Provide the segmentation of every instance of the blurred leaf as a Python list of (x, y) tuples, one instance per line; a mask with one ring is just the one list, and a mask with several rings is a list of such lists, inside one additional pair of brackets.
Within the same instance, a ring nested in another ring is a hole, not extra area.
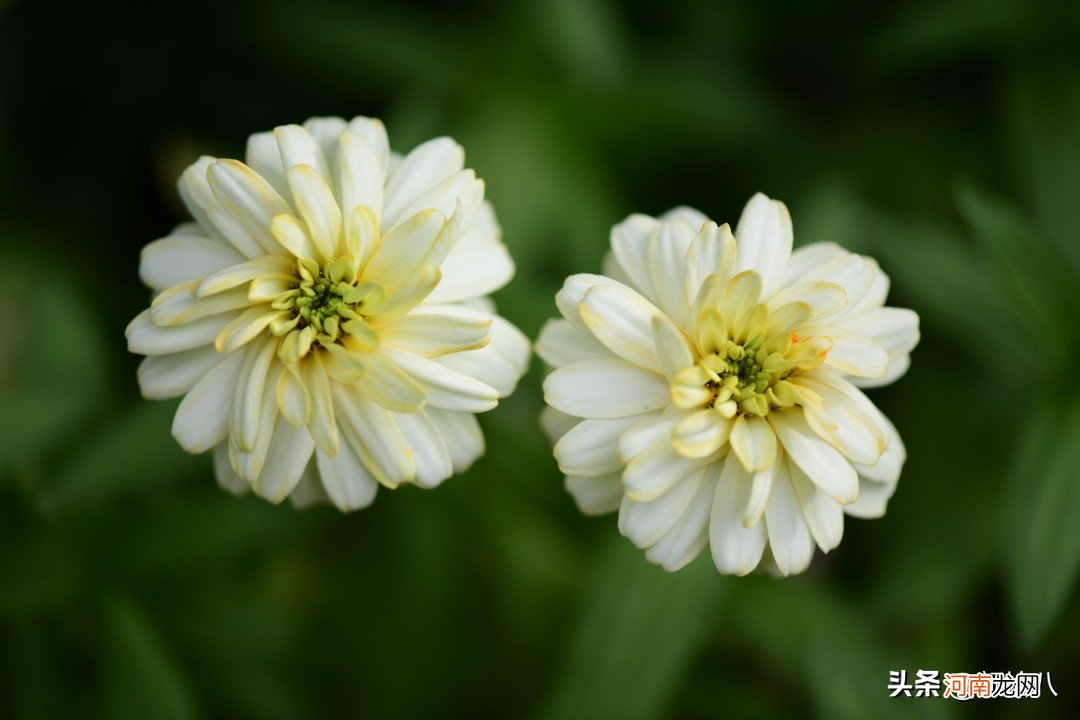
[(1025, 193), (1045, 232), (1071, 260), (1073, 269), (1080, 271), (1080, 206), (1076, 199), (1080, 194), (1080, 69), (1074, 66), (1049, 71), (1040, 64), (1036, 72), (1017, 75), (1008, 87), (1005, 99), (1013, 137), (1015, 161), (1022, 184), (1021, 191)]
[(73, 291), (73, 286), (60, 272), (47, 283), (32, 282), (34, 270), (26, 264), (5, 259), (0, 269), (0, 327), (5, 328), (5, 340), (0, 346), (0, 440), (0, 471), (12, 461), (32, 454), (62, 438), (65, 431), (92, 406), (92, 399), (100, 392), (103, 378), (103, 349), (87, 302)]
[(115, 720), (145, 720), (150, 717), (159, 720), (184, 720), (201, 717), (196, 699), (188, 682), (146, 616), (132, 602), (114, 597), (104, 607), (105, 648), (103, 674), (106, 716)]
[(189, 473), (198, 468), (205, 468), (208, 479), (211, 475), (207, 457), (190, 455), (182, 450), (171, 434), (171, 425), (178, 401), (163, 402), (138, 402), (85, 442), (81, 448), (59, 474), (58, 478), (42, 495), (43, 506), (49, 511), (62, 511), (81, 503), (103, 499), (137, 487), (161, 489), (166, 482)]
[(648, 719), (660, 715), (690, 663), (707, 642), (723, 616), (723, 583), (706, 554), (679, 572), (670, 574), (649, 563), (626, 538), (610, 537), (595, 558), (591, 581), (586, 585), (583, 608), (573, 630), (570, 652), (550, 702), (540, 717), (550, 720), (565, 718), (616, 718), (620, 720)]
[(1060, 614), (1075, 583), (1080, 563), (1080, 443), (1080, 403), (1064, 411), (1048, 405), (1028, 420), (1023, 445), (1008, 482), (1003, 529), (1011, 593), (1023, 642), (1030, 651), (1041, 640)]
[(953, 706), (941, 703), (918, 703), (890, 698), (887, 688), (889, 670), (909, 669), (900, 653), (886, 651), (886, 645), (876, 633), (876, 623), (863, 606), (846, 600), (830, 589), (816, 586), (811, 578), (801, 577), (778, 580), (758, 575), (741, 583), (731, 599), (733, 613), (728, 622), (732, 632), (740, 635), (771, 670), (785, 672), (802, 680), (813, 700), (817, 717), (827, 720), (845, 720), (919, 718), (946, 718), (952, 716)]

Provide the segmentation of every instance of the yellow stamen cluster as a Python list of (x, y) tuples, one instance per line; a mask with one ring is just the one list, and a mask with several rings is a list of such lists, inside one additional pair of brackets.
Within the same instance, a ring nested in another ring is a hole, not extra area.
[(375, 283), (358, 281), (352, 261), (346, 258), (331, 261), (321, 268), (313, 259), (298, 259), (295, 286), (283, 292), (275, 298), (270, 306), (286, 313), (271, 323), (270, 330), (273, 334), (284, 338), (278, 352), (282, 360), (288, 363), (295, 362), (304, 357), (316, 343), (325, 347), (341, 342), (345, 336), (369, 346), (377, 341), (367, 322), (367, 317), (386, 297), (383, 288)]

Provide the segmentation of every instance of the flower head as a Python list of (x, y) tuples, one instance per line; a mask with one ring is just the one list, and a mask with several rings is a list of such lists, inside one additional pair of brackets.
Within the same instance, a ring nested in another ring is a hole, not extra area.
[(527, 363), (529, 347), (522, 333), (497, 315), (486, 295), (507, 283), (515, 272), (481, 181), (464, 166), (463, 149), (447, 137), (426, 142), (403, 157), (391, 152), (382, 122), (370, 118), (319, 118), (250, 136), (245, 162), (203, 157), (180, 176), (179, 191), (194, 220), (144, 248), (140, 275), (158, 295), (126, 329), (130, 351), (148, 356), (139, 367), (140, 388), (148, 399), (183, 396), (172, 431), (185, 450), (196, 453), (213, 450), (218, 482), (236, 492), (250, 489), (276, 503), (289, 496), (299, 505), (327, 499), (344, 511), (369, 505), (379, 484), (392, 488), (404, 482), (431, 488), (469, 465), (484, 451), (483, 437), (473, 414), (491, 409), (514, 388)]
[(785, 206), (758, 193), (748, 203), (734, 233), (685, 207), (656, 219), (636, 214), (614, 228), (605, 275), (570, 276), (555, 299), (564, 319), (549, 321), (537, 342), (537, 352), (555, 369), (545, 381), (545, 426), (557, 441), (554, 451), (569, 490), (585, 513), (619, 512), (619, 529), (654, 561), (673, 571), (691, 560), (708, 544), (720, 572), (745, 575), (763, 563), (786, 575), (806, 569), (816, 544), (826, 553), (841, 541), (844, 514), (868, 518), (883, 515), (906, 455), (898, 433), (859, 388), (888, 384), (905, 372), (918, 337), (918, 318), (911, 310), (883, 307), (890, 282), (874, 261), (825, 242), (792, 251), (793, 229)]

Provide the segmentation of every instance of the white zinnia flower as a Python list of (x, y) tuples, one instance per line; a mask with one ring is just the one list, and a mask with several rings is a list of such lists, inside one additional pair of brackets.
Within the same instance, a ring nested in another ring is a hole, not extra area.
[(881, 517), (897, 481), (906, 452), (895, 428), (858, 388), (888, 384), (905, 372), (918, 337), (918, 316), (911, 310), (883, 307), (890, 282), (874, 261), (825, 242), (792, 251), (792, 225), (785, 205), (758, 193), (748, 203), (733, 234), (696, 211), (681, 207), (658, 219), (636, 214), (613, 228), (606, 275), (572, 275), (555, 298), (564, 320), (550, 320), (539, 336), (537, 351), (555, 369), (545, 381), (545, 428), (558, 439), (554, 453), (581, 510), (594, 515), (619, 508), (619, 530), (668, 571), (682, 567), (710, 543), (715, 565), (723, 573), (746, 574), (762, 564), (786, 575), (806, 569), (816, 544), (826, 553), (841, 542), (844, 513), (859, 517)]
[(483, 297), (507, 283), (515, 272), (481, 181), (465, 168), (463, 149), (448, 137), (428, 141), (403, 157), (391, 152), (383, 124), (373, 119), (318, 118), (249, 137), (245, 162), (204, 157), (183, 172), (178, 190), (195, 220), (143, 249), (140, 275), (158, 296), (126, 329), (130, 351), (148, 356), (138, 368), (143, 396), (158, 399), (182, 396), (172, 433), (188, 452), (213, 451), (217, 480), (232, 492), (253, 491), (275, 503), (289, 496), (299, 505), (328, 499), (343, 511), (370, 505), (378, 487), (412, 483), (428, 489), (466, 468), (484, 452), (484, 440), (474, 414), (488, 410), (513, 389), (528, 363), (529, 342)]

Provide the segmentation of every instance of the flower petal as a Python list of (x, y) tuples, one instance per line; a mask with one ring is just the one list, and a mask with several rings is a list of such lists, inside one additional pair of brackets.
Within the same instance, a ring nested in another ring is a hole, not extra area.
[(594, 516), (608, 513), (618, 509), (623, 496), (623, 492), (620, 473), (612, 473), (607, 475), (596, 477), (566, 476), (564, 483), (565, 490), (572, 496), (580, 511), (587, 515)]
[(445, 411), (434, 408), (426, 408), (423, 412), (427, 415), (440, 434), (452, 460), (455, 472), (461, 473), (467, 470), (485, 451), (484, 437), (476, 417), (471, 414)]
[(814, 542), (792, 483), (791, 474), (785, 464), (779, 471), (765, 515), (765, 521), (772, 555), (778, 569), (784, 575), (798, 574), (804, 571), (812, 560), (814, 548)]
[(174, 234), (150, 243), (142, 249), (140, 261), (140, 277), (144, 283), (155, 290), (160, 291), (178, 284), (195, 280), (220, 270), (243, 262), (245, 258), (231, 246), (219, 240), (196, 235)]
[(223, 356), (216, 352), (212, 346), (207, 345), (179, 353), (145, 357), (140, 363), (137, 373), (140, 389), (144, 398), (160, 400), (174, 398), (186, 393), (213, 367), (223, 360)]
[(239, 379), (239, 374), (244, 362), (244, 353), (237, 353), (225, 358), (211, 369), (194, 385), (181, 402), (174, 417), (172, 433), (182, 447), (188, 452), (197, 454), (207, 451), (227, 437), (227, 423), (235, 386)]
[(542, 328), (535, 345), (536, 352), (545, 362), (556, 368), (584, 360), (613, 358), (613, 354), (590, 333), (580, 329), (566, 319), (549, 319)]
[(554, 446), (554, 455), (563, 474), (583, 476), (597, 476), (614, 472), (623, 466), (618, 454), (618, 440), (624, 431), (640, 421), (637, 417), (612, 419), (587, 419), (570, 429)]
[(405, 209), (421, 195), (446, 178), (460, 171), (464, 164), (464, 152), (460, 145), (446, 137), (439, 137), (423, 143), (406, 155), (387, 181), (384, 211), (381, 219), (383, 229), (388, 230), (396, 224)]
[(711, 471), (716, 489), (712, 505), (709, 526), (709, 537), (713, 560), (720, 573), (739, 575), (746, 575), (757, 567), (761, 560), (767, 540), (765, 524), (760, 522), (748, 528), (743, 523), (744, 510), (751, 502), (751, 478), (736, 457), (730, 456)]
[(793, 238), (792, 223), (786, 206), (779, 201), (771, 200), (763, 194), (757, 193), (748, 202), (743, 211), (736, 228), (735, 235), (738, 251), (736, 271), (755, 270), (762, 276), (762, 292), (768, 298), (781, 286), (791, 252)]
[(150, 356), (173, 354), (211, 344), (216, 336), (240, 314), (235, 312), (212, 316), (177, 326), (158, 327), (151, 322), (149, 310), (143, 310), (127, 327), (125, 333), (128, 343), (128, 350), (133, 353)]
[(764, 418), (743, 414), (736, 419), (730, 433), (730, 442), (735, 455), (743, 465), (746, 471), (751, 474), (769, 467), (776, 463), (779, 457), (779, 450), (776, 436), (769, 424)]
[(587, 291), (579, 304), (579, 313), (586, 326), (597, 339), (617, 355), (634, 364), (655, 372), (661, 372), (652, 329), (652, 318), (662, 314), (660, 310), (631, 289), (614, 285), (599, 285)]
[(480, 381), (450, 369), (438, 363), (395, 348), (383, 347), (380, 354), (389, 362), (395, 365), (409, 375), (427, 394), (427, 404), (432, 407), (460, 412), (483, 412), (491, 409), (497, 405), (498, 392)]
[(807, 424), (802, 412), (796, 411), (772, 411), (767, 417), (787, 453), (799, 468), (831, 497), (841, 504), (851, 503), (857, 498), (859, 490), (858, 477), (850, 462), (813, 432)]
[(708, 470), (703, 469), (692, 474), (658, 499), (652, 502), (637, 502), (627, 497), (623, 497), (619, 509), (618, 525), (620, 532), (638, 547), (644, 549), (652, 546), (671, 530), (683, 515), (697, 494), (704, 477)]
[(543, 384), (546, 403), (576, 417), (617, 418), (640, 414), (665, 407), (670, 403), (670, 393), (667, 384), (661, 376), (642, 369), (623, 360), (591, 360), (574, 363), (557, 370), (547, 377)]
[[(815, 484), (793, 463), (785, 463), (804, 517), (812, 535), (820, 549), (826, 553), (838, 546), (843, 536), (844, 522), (844, 508), (830, 497)], [(860, 499), (864, 490), (860, 490)]]
[(295, 488), (306, 468), (315, 447), (315, 443), (306, 427), (295, 427), (280, 416), (274, 429), (266, 458), (258, 477), (252, 485), (255, 493), (275, 504), (285, 499)]
[(737, 257), (736, 242), (728, 224), (718, 226), (713, 222), (709, 221), (702, 226), (690, 245), (686, 258), (684, 282), (688, 304), (692, 305), (696, 299), (704, 279), (712, 275), (718, 275), (721, 280), (726, 280), (732, 275)]

